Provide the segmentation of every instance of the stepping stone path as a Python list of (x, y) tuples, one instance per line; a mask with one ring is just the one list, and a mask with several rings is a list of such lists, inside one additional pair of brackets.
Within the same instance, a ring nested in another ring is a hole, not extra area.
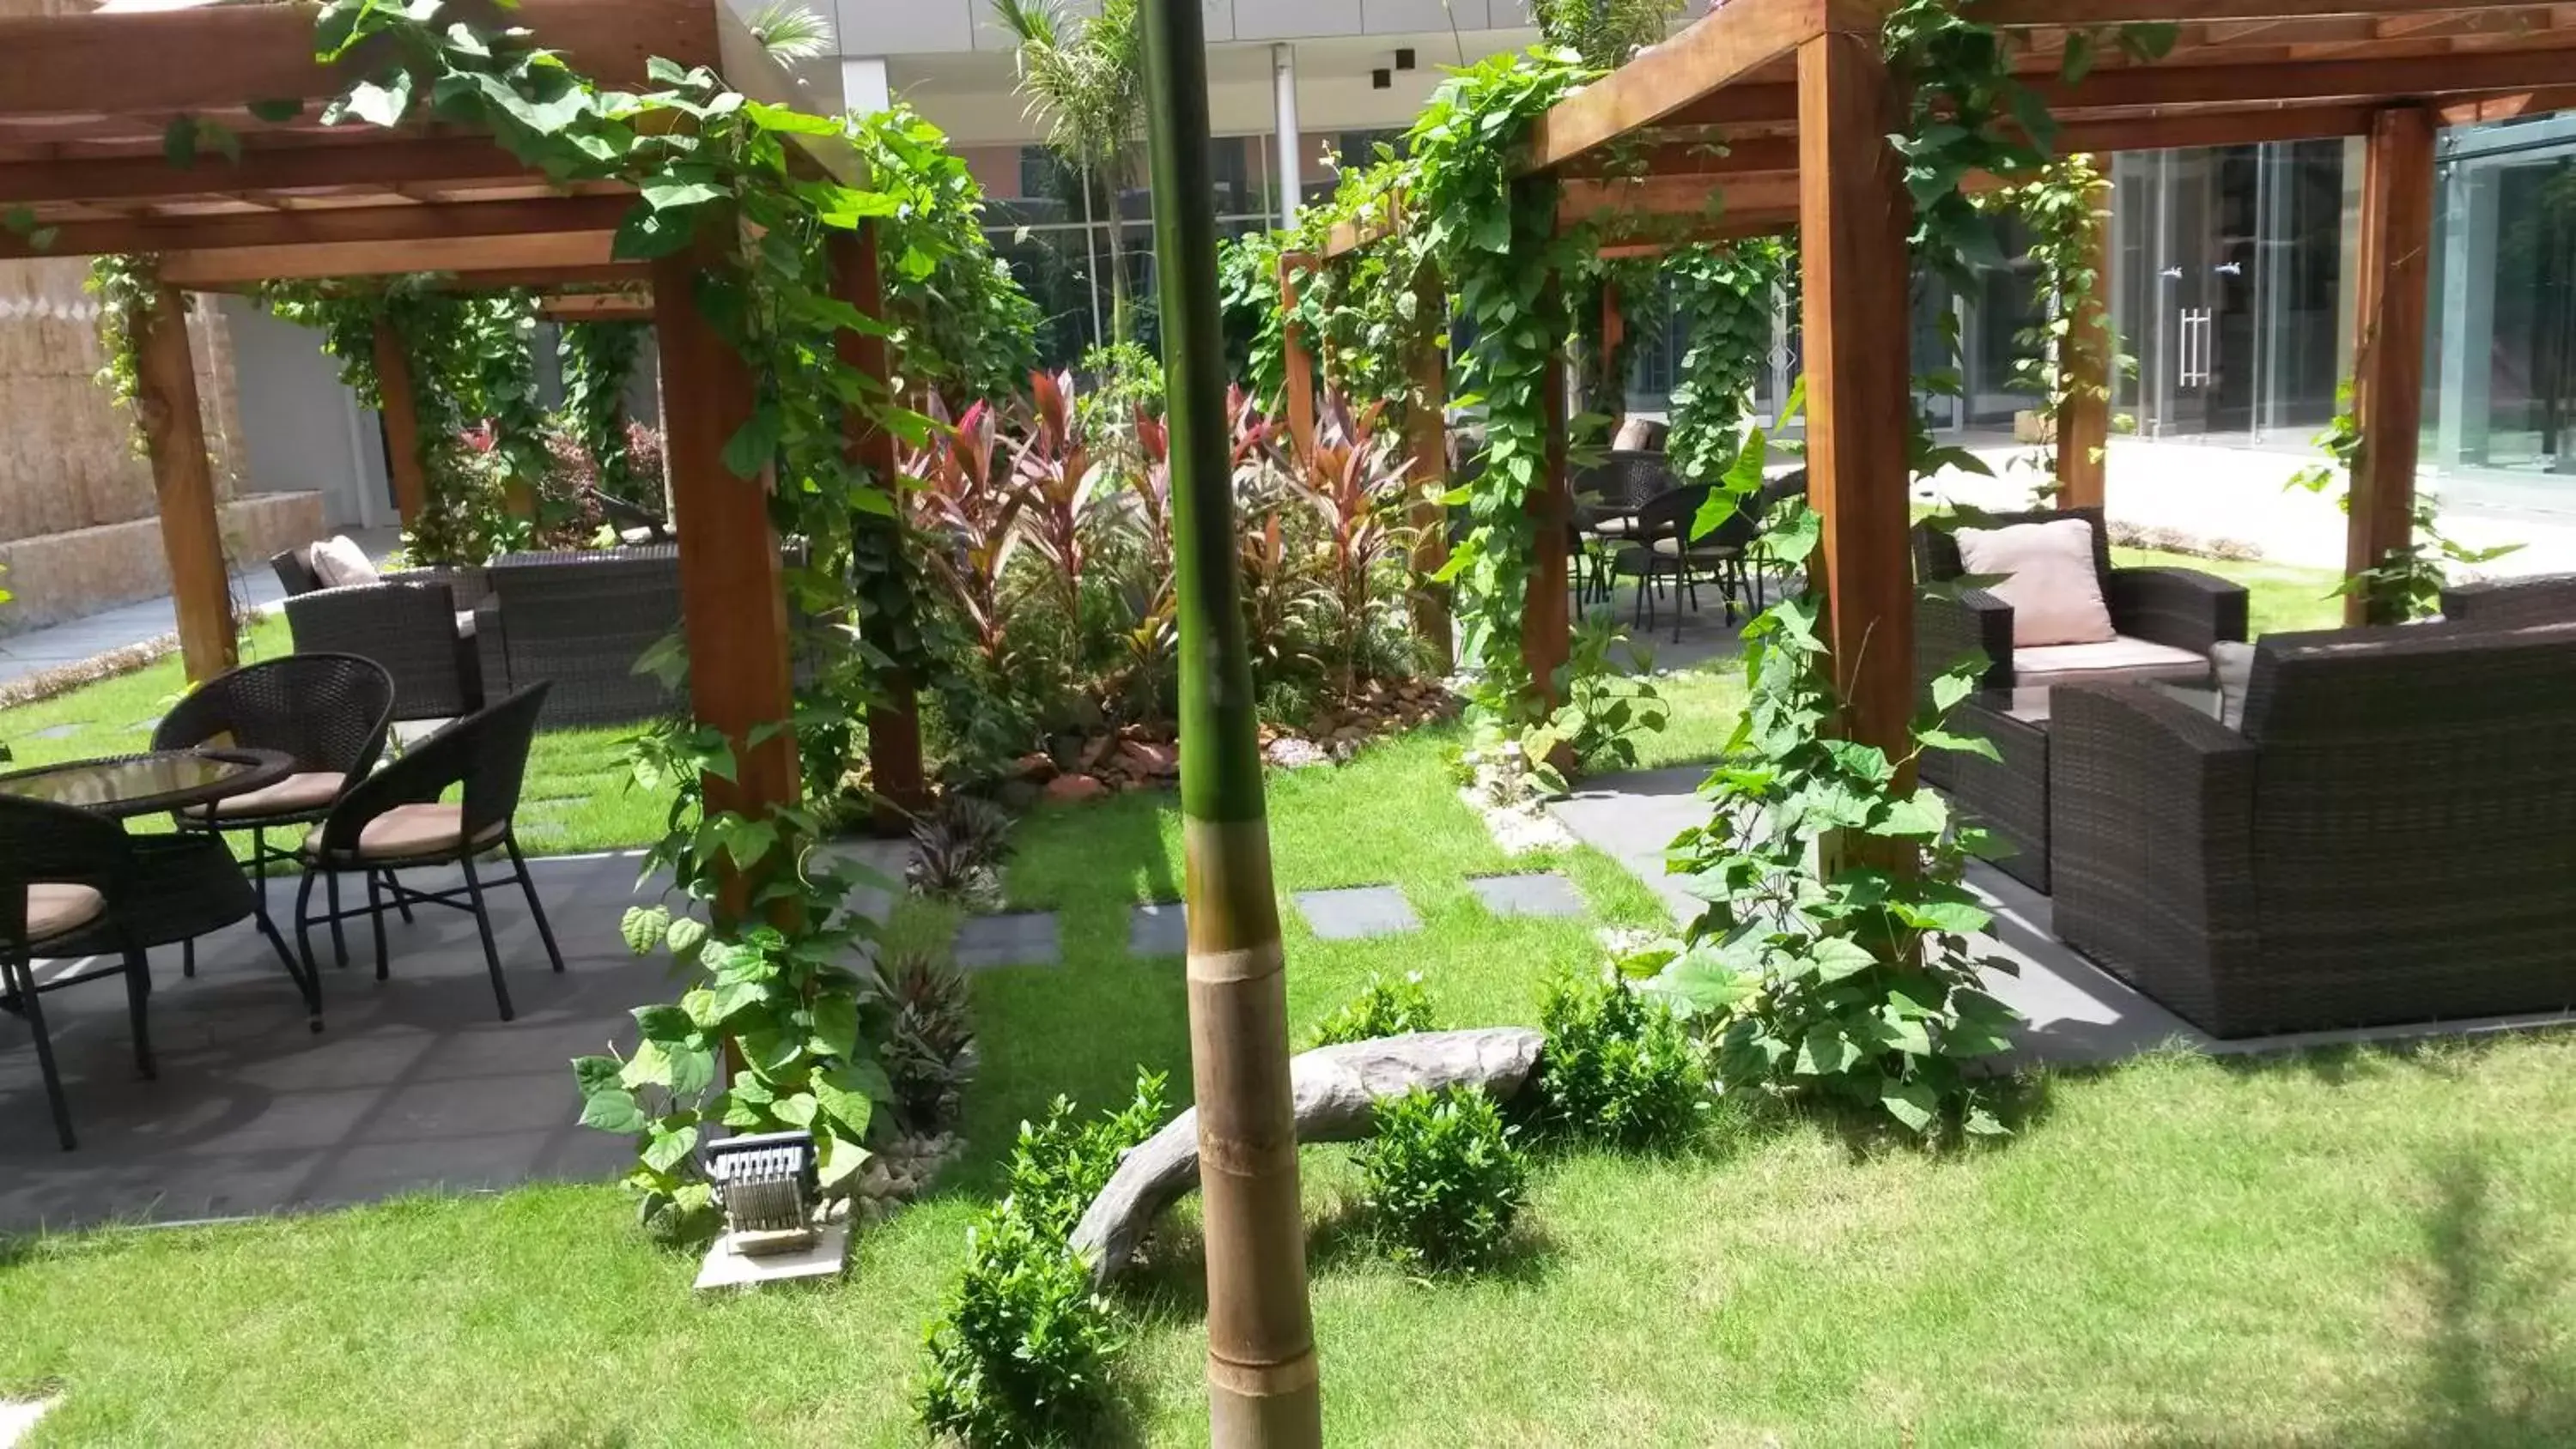
[(968, 918), (955, 938), (955, 963), (960, 970), (971, 971), (1011, 966), (1056, 966), (1062, 964), (1059, 921), (1054, 912), (1017, 912)]
[(1139, 957), (1186, 955), (1187, 946), (1185, 907), (1179, 902), (1138, 904), (1131, 908), (1128, 954)]
[(1326, 940), (1352, 940), (1420, 931), (1422, 924), (1399, 889), (1390, 885), (1298, 892), (1293, 898), (1318, 938)]
[(26, 738), (34, 740), (51, 740), (73, 737), (86, 725), (76, 722), (58, 725), (30, 733)]
[(1586, 904), (1579, 890), (1563, 875), (1553, 872), (1469, 878), (1468, 886), (1489, 911), (1498, 916), (1579, 917), (1586, 912)]

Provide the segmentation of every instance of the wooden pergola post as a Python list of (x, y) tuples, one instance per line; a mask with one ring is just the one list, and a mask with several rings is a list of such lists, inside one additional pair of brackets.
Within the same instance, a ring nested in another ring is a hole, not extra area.
[[(1569, 529), (1571, 506), (1567, 464), (1567, 361), (1562, 345), (1550, 358), (1541, 381), (1545, 437), (1541, 485), (1526, 505), (1533, 522), (1533, 553), (1526, 583), (1522, 617), (1522, 652), (1535, 696), (1551, 714), (1560, 702), (1554, 677), (1570, 655), (1571, 618)], [(1553, 278), (1546, 284), (1552, 291), (1562, 284)]]
[[(735, 266), (718, 228), (734, 222), (709, 220), (692, 246), (653, 262), (653, 281), (667, 425), (665, 456), (677, 534), (692, 713), (700, 724), (720, 730), (733, 745), (736, 777), (703, 776), (706, 809), (758, 817), (800, 798), (798, 758), (791, 729), (792, 688), (779, 546), (768, 513), (769, 472), (748, 480), (734, 476), (721, 457), (728, 441), (754, 411), (756, 387), (748, 366), (705, 315), (695, 291), (699, 276)], [(731, 878), (719, 912), (739, 916), (748, 901), (747, 882)], [(749, 737), (765, 725), (774, 731), (755, 746)]]
[[(916, 682), (907, 671), (896, 667), (881, 674), (877, 699), (868, 706), (867, 731), (874, 795), (873, 824), (881, 834), (903, 834), (930, 803), (923, 757)], [(869, 218), (856, 233), (833, 233), (827, 242), (835, 288), (840, 297), (863, 315), (882, 322), (886, 317), (876, 222)], [(853, 408), (843, 418), (848, 458), (871, 475), (900, 510), (896, 440), (864, 410)], [(844, 329), (835, 340), (840, 362), (877, 381), (890, 398), (894, 365), (886, 338)], [(898, 516), (862, 514), (853, 517), (853, 533), (877, 535), (892, 547), (902, 547), (902, 531)], [(861, 620), (862, 631), (886, 629), (889, 620)]]
[[(1887, 136), (1897, 129), (1897, 97), (1873, 35), (1832, 30), (1800, 44), (1797, 55), (1800, 204), (1810, 498), (1822, 518), (1823, 537), (1812, 566), (1825, 588), (1830, 659), (1846, 705), (1847, 737), (1904, 758), (1915, 697), (1907, 441), (1911, 406), (1908, 348), (1892, 344), (1890, 330), (1909, 314), (1908, 206)], [(1859, 851), (1860, 837), (1838, 836), (1825, 842), (1827, 873), (1857, 866), (1910, 872), (1915, 853), (1908, 847)]]
[(390, 480), (399, 517), (406, 528), (417, 524), (425, 509), (427, 488), (421, 454), (414, 372), (400, 336), (389, 320), (380, 316), (374, 323), (373, 353), (380, 395), (380, 414), (384, 424)]
[(1316, 413), (1316, 381), (1314, 363), (1301, 325), (1293, 320), (1302, 275), (1319, 264), (1311, 253), (1290, 252), (1281, 254), (1278, 265), (1283, 317), (1282, 342), (1284, 381), (1284, 404), (1291, 440), (1301, 456), (1311, 454), (1315, 435)]
[(2107, 493), (2107, 446), (2110, 434), (2115, 346), (2108, 315), (2111, 183), (2103, 178), (2091, 190), (2088, 214), (2086, 265), (2094, 276), (2093, 286), (2076, 307), (2069, 332), (2058, 344), (2072, 391), (2054, 420), (2058, 491), (2055, 505), (2062, 509), (2104, 507)]
[(186, 678), (195, 685), (234, 668), (238, 658), (228, 575), (221, 538), (212, 464), (205, 441), (183, 292), (163, 285), (138, 323), (136, 404), (152, 472)]
[[(2346, 573), (2358, 576), (2412, 543), (2427, 319), (2437, 129), (2432, 113), (2419, 105), (2385, 108), (2375, 116), (2368, 136), (2362, 205), (2354, 405), (2363, 443), (2350, 477)], [(2349, 624), (2398, 622), (2398, 615), (2365, 590), (2345, 599)]]
[(1448, 507), (1441, 497), (1447, 490), (1447, 359), (1441, 344), (1442, 330), (1433, 324), (1446, 304), (1439, 272), (1425, 262), (1412, 283), (1423, 334), (1409, 361), (1410, 394), (1407, 403), (1405, 430), (1410, 483), (1416, 497), (1409, 520), (1415, 532), (1410, 563), (1419, 582), (1410, 601), (1414, 633), (1427, 652), (1432, 667), (1445, 676), (1455, 667), (1454, 629), (1448, 585), (1430, 581), (1448, 559)]

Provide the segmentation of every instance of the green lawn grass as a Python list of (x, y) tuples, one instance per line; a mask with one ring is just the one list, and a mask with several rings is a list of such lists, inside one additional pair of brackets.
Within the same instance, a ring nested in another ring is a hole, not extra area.
[(2343, 623), (2343, 600), (2333, 594), (2342, 577), (2331, 571), (2263, 561), (2222, 560), (2144, 549), (2116, 547), (2112, 550), (2114, 565), (2193, 568), (2239, 582), (2249, 589), (2250, 634), (2257, 638), (2269, 633), (2336, 628)]
[[(1518, 1256), (1486, 1281), (1415, 1283), (1360, 1248), (1346, 1151), (1303, 1154), (1329, 1437), (1350, 1445), (2566, 1445), (2576, 1426), (2576, 1040), (2560, 1037), (2224, 1064), (2175, 1055), (2049, 1082), (2043, 1112), (2018, 1141), (1949, 1158), (1854, 1143), (1820, 1125), (1715, 1112), (1705, 1142), (1672, 1157), (1550, 1156), (1537, 1171)], [(985, 1068), (968, 1101), (969, 1155), (932, 1199), (863, 1234), (844, 1284), (712, 1301), (690, 1294), (691, 1260), (647, 1245), (613, 1187), (542, 1187), (232, 1226), (92, 1232), (0, 1244), (0, 1394), (60, 1393), (36, 1444), (908, 1444), (920, 1339), (1014, 1123), (1063, 1090), (1096, 1104), (1123, 1097), (1137, 1064), (1171, 1071), (1174, 1097), (1188, 1097), (1181, 963), (1126, 955), (1127, 906), (1178, 893), (1178, 822), (1169, 796), (1137, 795), (1030, 817), (1007, 886), (1014, 905), (1063, 911), (1065, 964), (975, 978)], [(1425, 921), (1419, 935), (1328, 944), (1286, 913), (1292, 1027), (1302, 1035), (1375, 971), (1424, 973), (1445, 1024), (1529, 1023), (1544, 973), (1592, 963), (1597, 927), (1655, 919), (1647, 890), (1589, 850), (1554, 857), (1590, 901), (1589, 921), (1496, 920), (1467, 894), (1467, 878), (1507, 867), (1453, 795), (1439, 730), (1369, 748), (1347, 769), (1272, 775), (1272, 823), (1281, 888), (1396, 882)], [(1204, 1442), (1194, 1213), (1181, 1208), (1139, 1282), (1119, 1295), (1135, 1327), (1117, 1382), (1132, 1439), (1153, 1445)], [(908, 938), (935, 936), (939, 913), (914, 906), (896, 924)]]
[[(519, 823), (521, 844), (532, 854), (564, 854), (637, 847), (661, 836), (669, 798), (633, 790), (623, 761), (632, 726), (551, 730), (539, 735), (532, 753)], [(0, 712), (0, 740), (14, 756), (10, 769), (148, 750), (152, 729), (186, 688), (180, 660), (174, 654), (142, 669)], [(261, 620), (245, 631), (240, 657), (246, 662), (283, 656), (293, 650), (286, 622), (280, 617)], [(247, 836), (236, 842), (246, 854)], [(39, 737), (66, 728), (70, 733)]]

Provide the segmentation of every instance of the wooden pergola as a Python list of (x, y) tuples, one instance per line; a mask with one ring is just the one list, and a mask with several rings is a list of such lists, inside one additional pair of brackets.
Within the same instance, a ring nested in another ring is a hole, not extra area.
[[(1564, 180), (1560, 225), (1605, 220), (1604, 252), (1797, 228), (1803, 268), (1809, 495), (1825, 526), (1814, 568), (1830, 602), (1830, 641), (1858, 737), (1901, 753), (1915, 702), (1907, 456), (1912, 383), (1905, 348), (1887, 346), (1888, 319), (1910, 316), (1909, 201), (1888, 136), (1902, 128), (1901, 96), (1882, 56), (1883, 0), (1727, 0), (1707, 17), (1558, 104), (1537, 122), (1518, 168)], [(2576, 7), (2495, 0), (1982, 0), (1966, 14), (2003, 32), (2029, 85), (2051, 106), (2059, 153), (2160, 149), (2355, 136), (2367, 138), (2354, 373), (2364, 448), (2352, 487), (2347, 559), (2357, 573), (2411, 542), (2438, 134), (2443, 127), (2528, 117), (2576, 106)], [(1534, 502), (1541, 555), (1525, 606), (1524, 636), (1536, 677), (1564, 658), (1563, 520), (1570, 505), (1559, 438), (1546, 496)], [(2101, 503), (2104, 402), (2059, 420), (2063, 507)], [(2135, 23), (2177, 26), (2172, 50), (2154, 63), (2132, 61), (2106, 42), (2081, 80), (2064, 79), (2068, 44)], [(1327, 252), (1367, 245), (1385, 232), (1341, 229)]]
[[(647, 264), (615, 260), (611, 240), (636, 199), (616, 184), (556, 185), (486, 138), (439, 123), (322, 126), (317, 113), (349, 77), (314, 60), (315, 13), (308, 6), (114, 1), (95, 13), (0, 20), (0, 213), (24, 207), (34, 226), (0, 233), (0, 257), (58, 257), (137, 252), (158, 258), (161, 292), (141, 336), (137, 405), (150, 456), (188, 676), (202, 681), (236, 662), (226, 571), (189, 357), (184, 291), (245, 290), (262, 281), (444, 273), (457, 288), (541, 288), (559, 311), (655, 319), (665, 394), (666, 459), (679, 546), (692, 711), (736, 741), (739, 781), (709, 778), (709, 808), (756, 814), (799, 797), (795, 744), (782, 733), (750, 748), (750, 731), (793, 714), (780, 554), (761, 484), (732, 477), (720, 455), (755, 403), (752, 375), (693, 302), (692, 276), (710, 258), (688, 251)], [(524, 0), (509, 19), (603, 87), (649, 91), (648, 59), (712, 68), (752, 98), (835, 113), (840, 99), (801, 86), (775, 64), (723, 0)], [(405, 359), (388, 331), (378, 335), (397, 502), (407, 523), (423, 503)], [(877, 763), (881, 793), (910, 804), (920, 796), (920, 759), (907, 696), (871, 721), (871, 736), (895, 750)], [(883, 316), (872, 229), (850, 239), (833, 258), (845, 299), (870, 316)], [(174, 165), (164, 139), (176, 122), (211, 123), (223, 144), (200, 144), (191, 165)], [(829, 138), (801, 138), (817, 172), (856, 178), (857, 154)], [(852, 455), (890, 480), (893, 444), (851, 420)], [(885, 379), (885, 352), (851, 336), (854, 357)], [(251, 106), (273, 114), (298, 101), (295, 117), (263, 121)]]

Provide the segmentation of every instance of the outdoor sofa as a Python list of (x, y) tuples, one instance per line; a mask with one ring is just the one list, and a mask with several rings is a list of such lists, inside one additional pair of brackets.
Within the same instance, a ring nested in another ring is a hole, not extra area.
[(2133, 684), (2066, 685), (2052, 690), (2049, 790), (2055, 934), (2112, 973), (2218, 1038), (2576, 1008), (2576, 663), (2576, 620), (2539, 624), (2443, 623), (2267, 636), (2256, 646), (2238, 728), (2169, 692)]

